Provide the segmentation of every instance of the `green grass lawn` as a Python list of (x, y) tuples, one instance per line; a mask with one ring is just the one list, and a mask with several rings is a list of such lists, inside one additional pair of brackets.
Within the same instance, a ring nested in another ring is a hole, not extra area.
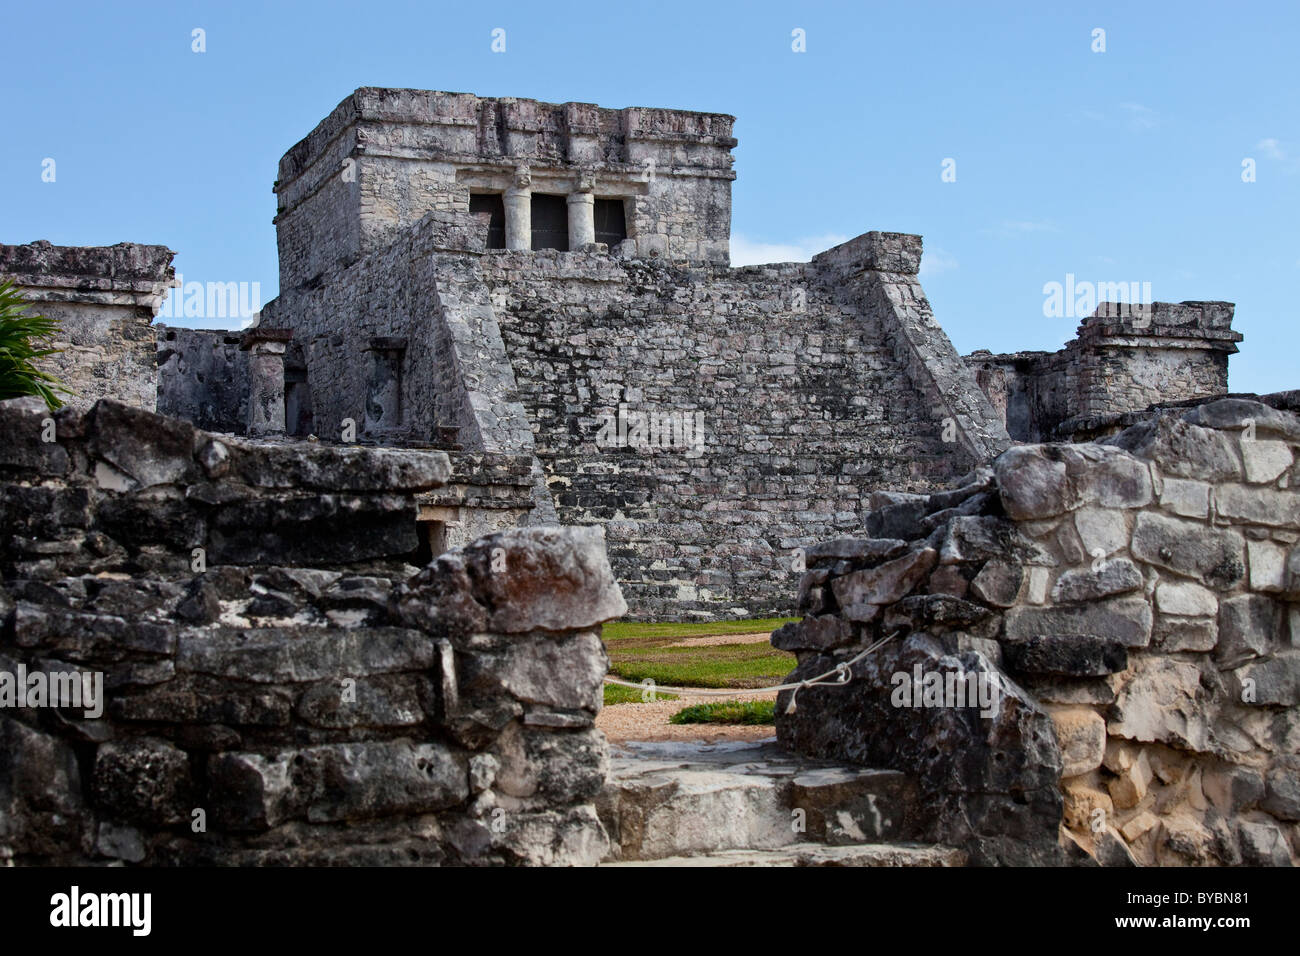
[[(696, 647), (670, 647), (673, 643), (687, 637), (769, 632), (792, 619), (777, 618), (699, 623), (659, 623), (617, 622), (604, 626), (604, 637), (611, 661), (611, 674), (634, 683), (650, 678), (660, 685), (673, 686), (746, 689), (777, 683), (796, 666), (794, 654), (776, 650), (767, 643), (730, 644)], [(640, 700), (640, 692), (625, 688), (631, 694)]]
[[(607, 683), (604, 687), (604, 705), (632, 703), (644, 703), (642, 689), (632, 688)], [(678, 696), (656, 691), (655, 696), (657, 700), (677, 700)]]
[(759, 700), (757, 701), (728, 701), (700, 704), (686, 707), (669, 717), (669, 722), (675, 724), (773, 725), (775, 721), (775, 700)]
[(707, 622), (642, 622), (616, 621), (603, 625), (603, 636), (606, 642), (631, 639), (670, 638), (674, 640), (693, 637), (770, 632), (788, 622), (801, 620), (799, 618), (768, 618)]

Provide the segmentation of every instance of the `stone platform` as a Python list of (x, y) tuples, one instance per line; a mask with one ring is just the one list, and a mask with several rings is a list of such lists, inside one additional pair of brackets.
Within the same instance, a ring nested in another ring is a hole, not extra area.
[(773, 740), (706, 744), (680, 742), (630, 743), (613, 749), (606, 786), (597, 799), (597, 811), (611, 839), (611, 851), (604, 864), (666, 866), (961, 866), (966, 856), (956, 849), (917, 842), (921, 814), (915, 785), (903, 772), (867, 769), (792, 755), (778, 748)]

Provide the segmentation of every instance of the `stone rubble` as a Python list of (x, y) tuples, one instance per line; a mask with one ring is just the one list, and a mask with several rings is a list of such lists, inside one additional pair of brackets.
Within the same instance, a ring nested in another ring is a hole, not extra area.
[[(777, 702), (778, 740), (795, 752), (903, 771), (918, 780), (929, 812), (923, 838), (964, 848), (975, 862), (1049, 862), (1084, 857), (1105, 864), (1291, 865), (1300, 849), (1297, 774), (1300, 740), (1300, 639), (1296, 572), (1300, 567), (1300, 415), (1234, 397), (1156, 414), (1100, 444), (1016, 446), (959, 483), (958, 489), (924, 498), (879, 495), (867, 528), (883, 537), (834, 540), (812, 548), (798, 598), (804, 618), (773, 633), (772, 644), (799, 655), (792, 681), (826, 671), (892, 631), (899, 637), (854, 667), (851, 685), (803, 687), (790, 714), (790, 691)], [(996, 713), (986, 719), (971, 703), (915, 709), (892, 700), (899, 676), (917, 668), (982, 675), (1003, 690)], [(979, 508), (964, 515), (955, 503), (976, 500)]]
[(309, 449), (204, 433), (185, 423), (111, 401), (55, 414), (58, 441), (42, 443), (43, 403), (19, 398), (0, 404), (0, 534), (5, 542), (0, 589), (0, 672), (102, 673), (105, 699), (100, 720), (70, 707), (0, 709), (0, 860), (29, 864), (103, 863), (260, 865), (381, 864), (593, 864), (606, 855), (609, 841), (594, 809), (608, 763), (604, 737), (594, 729), (607, 665), (599, 624), (626, 612), (597, 528), (513, 529), (446, 553), (420, 572), (410, 564), (419, 496), (443, 486), (451, 472), (444, 452), (319, 445)]

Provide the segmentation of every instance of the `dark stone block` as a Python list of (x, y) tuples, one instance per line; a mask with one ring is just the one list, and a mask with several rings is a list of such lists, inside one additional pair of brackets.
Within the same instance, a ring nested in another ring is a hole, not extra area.
[(49, 477), (67, 474), (70, 460), (66, 449), (58, 442), (57, 423), (54, 433), (57, 441), (47, 443), (43, 438), (48, 432), (44, 422), (54, 417), (42, 399), (30, 396), (0, 401), (0, 471), (11, 470), (23, 473), (38, 473)]
[(1085, 677), (1098, 677), (1123, 671), (1128, 665), (1127, 647), (1122, 641), (1094, 634), (1045, 634), (1022, 640), (1003, 642), (1004, 659), (1009, 669), (1016, 672)]
[(198, 805), (188, 754), (165, 741), (147, 737), (102, 744), (96, 754), (91, 788), (97, 805), (127, 820), (150, 826), (167, 826), (189, 821), (192, 808)]
[(318, 496), (249, 500), (217, 507), (211, 520), (209, 562), (237, 564), (276, 564), (316, 566), (348, 563), (384, 557), (401, 557), (415, 550), (418, 543), (415, 502), (409, 497), (390, 495), (352, 496), (325, 494)]
[(183, 499), (167, 494), (139, 493), (111, 496), (101, 503), (96, 514), (95, 527), (120, 543), (137, 548), (144, 545), (161, 544), (173, 550), (186, 551), (204, 544), (205, 524), (202, 517)]
[(89, 416), (91, 437), (88, 447), (92, 455), (107, 462), (134, 481), (140, 489), (162, 484), (183, 485), (197, 480), (201, 475), (194, 456), (201, 433), (186, 421), (161, 415), (111, 399), (104, 399), (96, 403)]

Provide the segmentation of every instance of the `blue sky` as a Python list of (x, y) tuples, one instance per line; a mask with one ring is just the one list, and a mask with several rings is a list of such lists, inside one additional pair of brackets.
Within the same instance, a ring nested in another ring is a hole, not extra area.
[[(921, 233), (926, 240), (922, 279), (938, 318), (959, 350), (1055, 349), (1073, 336), (1077, 318), (1044, 318), (1044, 283), (1066, 280), (1150, 282), (1155, 300), (1224, 299), (1238, 303), (1235, 327), (1247, 337), (1230, 367), (1233, 390), (1265, 392), (1300, 386), (1296, 288), (1300, 281), (1300, 5), (1289, 3), (976, 4), (972, 3), (457, 3), (123, 3), (11, 4), (6, 11), (6, 148), (0, 151), (0, 241), (88, 245), (130, 241), (168, 244), (186, 281), (259, 282), (264, 301), (276, 293), (273, 184), (278, 158), (358, 85), (413, 87), (623, 106), (662, 106), (736, 114), (733, 255), (737, 262), (797, 258), (871, 229)], [(506, 29), (506, 53), (491, 53), (491, 30)], [(206, 31), (206, 53), (190, 50), (195, 27)], [(806, 31), (806, 53), (791, 51), (795, 28)], [(1255, 160), (1256, 182), (1241, 181), (1245, 158)], [(942, 162), (956, 162), (956, 182), (941, 181)], [(1092, 52), (1095, 28), (1105, 29), (1106, 52)], [(55, 159), (55, 182), (41, 181), (46, 158)]]

